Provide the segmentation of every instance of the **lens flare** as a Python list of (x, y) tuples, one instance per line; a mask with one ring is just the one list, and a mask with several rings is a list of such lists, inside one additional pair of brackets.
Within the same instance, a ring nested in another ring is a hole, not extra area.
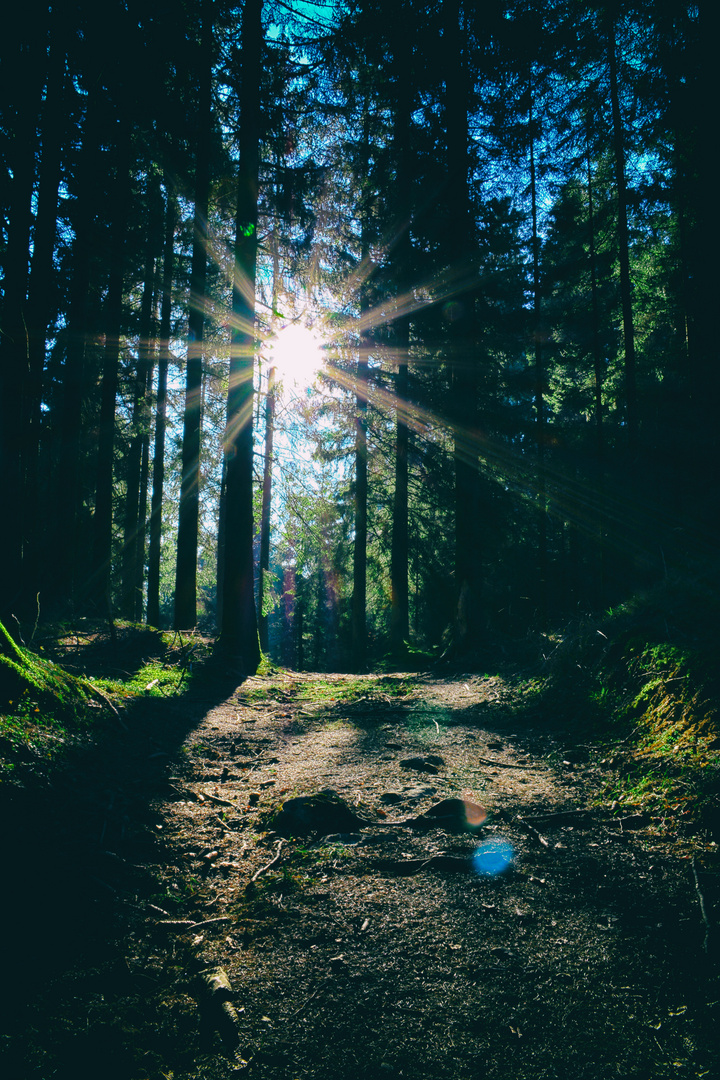
[(508, 841), (499, 838), (486, 841), (478, 846), (472, 857), (472, 868), (479, 876), (497, 876), (511, 867), (514, 859), (514, 849)]

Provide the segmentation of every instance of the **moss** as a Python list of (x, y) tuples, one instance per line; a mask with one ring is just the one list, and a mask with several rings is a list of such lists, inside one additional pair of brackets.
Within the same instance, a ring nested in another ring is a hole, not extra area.
[(586, 618), (565, 630), (548, 665), (546, 686), (540, 696), (543, 708), (551, 707), (581, 739), (589, 736), (611, 756), (617, 747), (625, 764), (621, 774), (609, 780), (606, 796), (626, 805), (633, 805), (698, 823), (718, 831), (710, 820), (720, 798), (720, 644), (717, 639), (718, 595), (717, 582), (672, 581), (601, 616)]
[(78, 715), (83, 711), (90, 695), (82, 681), (66, 672), (59, 666), (17, 645), (0, 622), (0, 709), (14, 711), (27, 698), (41, 708), (48, 708), (55, 712), (59, 710), (65, 714)]

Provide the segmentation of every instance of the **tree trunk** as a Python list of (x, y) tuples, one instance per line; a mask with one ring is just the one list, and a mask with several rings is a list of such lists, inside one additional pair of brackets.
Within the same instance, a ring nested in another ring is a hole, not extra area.
[(10, 102), (6, 113), (14, 117), (14, 130), (6, 137), (7, 159), (4, 165), (12, 171), (7, 216), (7, 240), (3, 253), (3, 297), (0, 342), (0, 504), (3, 508), (3, 524), (0, 530), (0, 618), (12, 626), (11, 615), (22, 614), (18, 606), (23, 594), (23, 552), (25, 532), (24, 477), (23, 449), (26, 435), (24, 424), (30, 387), (28, 377), (28, 334), (26, 308), (32, 215), (32, 197), (37, 145), (36, 128), (45, 63), (43, 31), (34, 41), (29, 27), (25, 26), (26, 37), (21, 36), (15, 50), (8, 49), (5, 62), (12, 66), (7, 84), (14, 90), (14, 101)]
[(296, 666), (298, 671), (305, 670), (304, 635), (305, 631), (304, 625), (306, 603), (304, 578), (296, 569), (294, 582), (295, 586), (294, 626)]
[(141, 437), (141, 460), (138, 511), (138, 525), (136, 533), (135, 562), (135, 610), (134, 619), (142, 622), (148, 523), (148, 494), (150, 459), (150, 430), (153, 354), (148, 355), (143, 413), (144, 420)]
[(23, 553), (23, 611), (37, 613), (36, 605), (41, 583), (39, 461), (42, 424), (42, 399), (48, 325), (51, 317), (54, 274), (53, 260), (57, 229), (58, 194), (61, 175), (61, 155), (64, 132), (66, 80), (65, 76), (66, 50), (62, 34), (63, 20), (54, 8), (47, 85), (42, 117), (41, 156), (38, 181), (37, 212), (33, 237), (33, 251), (27, 302), (28, 355), (28, 400), (23, 422), (25, 427), (24, 466), (25, 547)]
[(395, 47), (395, 115), (393, 144), (396, 167), (396, 226), (398, 236), (393, 259), (400, 314), (393, 325), (396, 369), (395, 391), (396, 431), (395, 476), (393, 506), (391, 560), (391, 611), (390, 630), (391, 648), (396, 654), (403, 651), (409, 635), (408, 538), (408, 501), (409, 391), (408, 362), (410, 338), (410, 320), (406, 312), (410, 282), (410, 264), (411, 258), (409, 194), (412, 180), (410, 164), (411, 84), (411, 51), (406, 22), (403, 17), (405, 5), (399, 0)]
[(124, 118), (119, 128), (116, 149), (116, 172), (113, 204), (114, 218), (112, 226), (109, 283), (104, 315), (105, 331), (94, 522), (93, 569), (90, 583), (91, 597), (96, 609), (104, 611), (110, 607), (110, 586), (112, 551), (113, 474), (115, 431), (115, 419), (119, 365), (126, 227), (130, 200), (130, 127)]
[(627, 186), (626, 182), (623, 127), (619, 101), (615, 29), (613, 15), (607, 14), (607, 45), (610, 76), (610, 90), (613, 134), (613, 152), (617, 200), (620, 283), (625, 363), (625, 396), (627, 432), (630, 469), (634, 470), (638, 448), (638, 426), (635, 343), (629, 252), (629, 235), (627, 215)]
[(160, 578), (162, 527), (162, 512), (167, 404), (168, 371), (170, 358), (169, 344), (171, 323), (173, 270), (174, 262), (174, 239), (177, 216), (177, 204), (173, 192), (167, 189), (162, 296), (161, 304), (157, 391), (153, 467), (153, 479), (151, 505), (148, 581), (147, 616), (148, 625), (160, 627)]
[(253, 382), (255, 347), (255, 289), (257, 246), (261, 53), (262, 45), (262, 0), (246, 0), (242, 21), (241, 86), (238, 182), (232, 308), (233, 313), (225, 443), (226, 505), (222, 622), (220, 644), (245, 673), (254, 673), (260, 659), (254, 591), (253, 551), (254, 530), (253, 513)]
[[(268, 617), (266, 611), (266, 590), (269, 584), (270, 545), (272, 497), (272, 484), (273, 452), (276, 394), (276, 367), (270, 366), (268, 374), (265, 404), (264, 430), (265, 434), (265, 449), (263, 469), (260, 542), (260, 555), (258, 589), (258, 622), (260, 649), (266, 655), (269, 649), (268, 632)], [(278, 305), (279, 271), (279, 262), (277, 233), (275, 229), (272, 241), (273, 265), (272, 307), (274, 320)]]
[(150, 380), (151, 356), (152, 312), (155, 287), (155, 256), (159, 247), (157, 233), (158, 213), (152, 191), (150, 197), (148, 231), (139, 327), (139, 338), (133, 397), (132, 430), (127, 463), (127, 485), (124, 518), (122, 564), (122, 611), (125, 618), (137, 621), (142, 616), (142, 574), (138, 583), (138, 545), (141, 541), (144, 555), (145, 512), (141, 512), (141, 503), (146, 503), (146, 494), (143, 498), (143, 454), (148, 435), (149, 421), (148, 389)]
[(261, 522), (261, 536), (260, 549), (258, 618), (260, 647), (263, 653), (267, 654), (269, 646), (268, 637), (268, 618), (265, 610), (269, 571), (272, 495), (272, 464), (274, 433), (276, 389), (276, 368), (271, 366), (268, 375), (265, 410), (265, 453), (263, 467)]
[[(369, 336), (365, 330), (361, 330), (356, 376), (355, 449), (355, 485), (353, 565), (352, 624), (352, 646), (354, 667), (361, 670), (365, 665), (367, 649), (366, 602), (367, 572), (367, 543), (368, 521), (367, 507), (368, 493), (367, 432), (367, 400)], [(361, 326), (364, 320), (361, 301)]]
[(135, 560), (135, 617), (137, 621), (142, 621), (145, 578), (146, 551), (149, 533), (148, 502), (150, 463), (150, 439), (152, 423), (152, 400), (153, 370), (157, 355), (157, 311), (161, 261), (164, 253), (163, 218), (163, 206), (159, 175), (153, 174), (149, 187), (149, 222), (151, 237), (150, 247), (152, 256), (148, 269), (152, 276), (153, 287), (146, 327), (142, 318), (140, 328), (142, 357), (146, 371), (142, 423), (142, 435), (138, 521)]
[(370, 325), (370, 280), (373, 270), (369, 241), (369, 224), (372, 200), (369, 178), (370, 170), (370, 115), (367, 91), (362, 108), (361, 184), (359, 213), (361, 226), (360, 248), (359, 311), (359, 339), (357, 369), (355, 431), (355, 473), (352, 620), (352, 646), (354, 667), (359, 670), (365, 666), (367, 651), (367, 578), (368, 490), (367, 427), (369, 357), (372, 349), (373, 337)]
[[(459, 293), (450, 308), (449, 340), (455, 473), (455, 579), (457, 606), (455, 633), (455, 649), (460, 653), (471, 651), (477, 644), (480, 631), (480, 583), (478, 449), (476, 438), (478, 423), (478, 379), (475, 336), (474, 295), (470, 289)], [(463, 15), (462, 0), (446, 0), (447, 71), (445, 108), (447, 135), (449, 230), (448, 243), (449, 265), (460, 281), (469, 277), (474, 255), (472, 244), (473, 228), (469, 187), (468, 77), (462, 25)]]
[(197, 553), (199, 518), (202, 364), (206, 293), (211, 136), (212, 104), (212, 0), (203, 0), (201, 39), (198, 61), (199, 100), (198, 105), (195, 165), (195, 192), (193, 242), (182, 453), (182, 473), (178, 524), (174, 629), (190, 629), (196, 625)]
[[(352, 615), (352, 646), (354, 668), (364, 668), (367, 652), (367, 622), (366, 611), (367, 573), (368, 491), (367, 424), (369, 356), (372, 340), (368, 324), (369, 299), (368, 278), (370, 263), (367, 220), (368, 210), (367, 179), (363, 184), (361, 215), (361, 265), (367, 268), (360, 283), (360, 334), (356, 378), (355, 451), (355, 476)], [(369, 145), (367, 104), (365, 104), (363, 147), (365, 179), (368, 171)]]
[(548, 615), (548, 596), (547, 589), (548, 567), (546, 465), (545, 460), (546, 426), (544, 393), (545, 379), (541, 321), (542, 313), (540, 270), (540, 246), (538, 230), (534, 119), (533, 114), (533, 89), (531, 72), (530, 81), (530, 108), (529, 112), (532, 244), (533, 282), (533, 323), (534, 373), (534, 393), (537, 457), (537, 503), (539, 512), (538, 527), (538, 573), (537, 590), (538, 618), (541, 628), (546, 629)]
[(593, 182), (589, 138), (587, 139), (587, 165), (589, 252), (591, 280), (592, 340), (594, 379), (594, 414), (596, 471), (597, 476), (596, 504), (598, 508), (598, 519), (596, 529), (597, 558), (596, 593), (594, 600), (598, 609), (605, 605), (606, 585), (605, 502), (603, 403), (603, 362), (600, 335), (600, 323), (596, 257), (596, 231), (595, 227)]
[(87, 377), (86, 354), (92, 335), (89, 307), (92, 256), (95, 246), (98, 191), (98, 177), (106, 174), (106, 163), (101, 141), (106, 119), (106, 108), (102, 88), (92, 88), (88, 98), (76, 200), (75, 235), (72, 251), (73, 263), (66, 334), (66, 346), (62, 380), (62, 399), (60, 421), (60, 465), (56, 480), (57, 502), (56, 520), (58, 544), (51, 592), (55, 599), (77, 601), (76, 590), (81, 578), (79, 537), (83, 503), (81, 479), (81, 450), (83, 446), (83, 407)]
[(720, 271), (717, 258), (720, 235), (717, 207), (717, 170), (715, 141), (708, 133), (708, 102), (712, 102), (716, 86), (716, 39), (717, 5), (709, 0), (702, 0), (697, 6), (697, 20), (695, 24), (685, 4), (680, 5), (687, 51), (679, 61), (673, 101), (676, 149), (676, 183), (683, 259), (690, 407), (686, 437), (687, 453), (680, 469), (684, 487), (691, 494), (692, 512), (705, 536), (720, 534), (720, 427), (717, 416), (717, 403), (720, 396), (720, 365), (717, 359), (717, 298), (720, 291)]

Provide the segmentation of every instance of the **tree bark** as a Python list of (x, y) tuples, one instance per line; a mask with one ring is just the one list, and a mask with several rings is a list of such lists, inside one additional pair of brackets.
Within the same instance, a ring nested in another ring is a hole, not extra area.
[[(362, 669), (366, 663), (367, 643), (366, 600), (367, 581), (368, 483), (367, 438), (367, 397), (369, 337), (365, 331), (361, 331), (356, 376), (355, 447), (355, 476), (352, 613), (352, 643), (353, 661), (355, 668)], [(361, 324), (363, 315), (361, 309)]]
[(149, 395), (151, 383), (153, 355), (153, 309), (156, 287), (156, 259), (162, 251), (162, 208), (156, 179), (152, 179), (148, 186), (147, 231), (143, 289), (140, 308), (139, 335), (133, 397), (132, 428), (127, 464), (127, 485), (124, 518), (122, 564), (122, 612), (127, 619), (141, 621), (142, 613), (147, 495), (147, 484), (150, 407)]
[[(448, 309), (455, 480), (455, 581), (457, 604), (454, 642), (457, 653), (466, 653), (476, 647), (480, 630), (480, 582), (478, 450), (478, 384), (473, 289), (461, 289)], [(447, 142), (449, 233), (448, 240), (449, 266), (460, 281), (470, 277), (474, 254), (472, 246), (473, 228), (469, 186), (468, 75), (462, 23), (464, 14), (462, 0), (446, 0), (447, 77), (445, 106)]]
[(25, 544), (23, 554), (23, 612), (37, 612), (37, 600), (41, 585), (39, 460), (42, 424), (42, 400), (48, 326), (51, 314), (54, 277), (53, 255), (55, 250), (62, 147), (65, 134), (66, 50), (63, 32), (63, 20), (53, 8), (47, 84), (42, 116), (41, 153), (38, 181), (37, 211), (33, 239), (33, 250), (27, 301), (28, 356), (28, 399), (23, 421), (25, 429), (24, 446), (24, 472)]
[(83, 503), (81, 479), (81, 450), (83, 446), (83, 407), (87, 379), (86, 354), (93, 336), (90, 315), (91, 260), (95, 246), (98, 193), (98, 177), (106, 174), (101, 134), (106, 120), (107, 111), (102, 87), (93, 87), (88, 97), (76, 199), (75, 236), (72, 251), (73, 263), (66, 331), (66, 345), (62, 379), (62, 399), (60, 421), (60, 466), (56, 478), (57, 506), (56, 515), (58, 542), (53, 584), (50, 589), (53, 599), (74, 603), (79, 600), (78, 587), (84, 575), (80, 567), (79, 540)]
[(23, 449), (25, 438), (24, 420), (26, 415), (29, 390), (28, 369), (28, 336), (26, 300), (28, 284), (33, 183), (35, 174), (37, 145), (36, 126), (45, 67), (45, 35), (41, 32), (35, 40), (28, 25), (21, 31), (14, 50), (9, 48), (5, 60), (11, 68), (8, 84), (15, 92), (6, 112), (14, 121), (14, 129), (7, 140), (7, 165), (12, 170), (7, 217), (7, 241), (3, 254), (3, 296), (0, 344), (0, 504), (4, 509), (0, 540), (0, 616), (10, 627), (23, 594), (23, 553), (25, 532), (24, 475)]
[(596, 529), (597, 557), (596, 594), (593, 600), (598, 608), (604, 607), (606, 590), (606, 553), (604, 517), (605, 513), (605, 502), (603, 400), (603, 364), (600, 335), (600, 324), (597, 268), (593, 181), (589, 137), (587, 143), (588, 235), (591, 284), (592, 340), (594, 383), (594, 405), (595, 451), (597, 478), (596, 498), (598, 509), (598, 519)]
[(635, 467), (638, 445), (638, 424), (635, 341), (629, 253), (629, 234), (627, 212), (627, 189), (625, 169), (624, 134), (619, 100), (615, 24), (612, 14), (607, 12), (607, 49), (610, 78), (610, 92), (612, 117), (613, 157), (617, 197), (619, 261), (625, 368), (625, 396), (628, 448), (631, 471)]
[[(260, 649), (266, 655), (269, 649), (268, 630), (268, 617), (266, 611), (266, 590), (269, 580), (272, 492), (273, 451), (276, 395), (276, 368), (271, 365), (268, 372), (265, 405), (264, 427), (265, 435), (265, 448), (263, 468), (258, 589), (258, 622)], [(278, 305), (279, 271), (279, 260), (277, 235), (274, 230), (272, 242), (273, 264), (272, 308), (274, 321)]]
[(190, 629), (196, 625), (197, 571), (197, 553), (199, 518), (202, 364), (206, 293), (211, 134), (212, 44), (213, 25), (212, 14), (212, 0), (203, 0), (201, 38), (198, 60), (199, 96), (197, 118), (193, 241), (182, 453), (182, 471), (178, 526), (174, 629)]
[(410, 238), (410, 190), (412, 178), (410, 165), (411, 85), (411, 48), (404, 15), (404, 4), (399, 0), (396, 25), (395, 56), (395, 114), (393, 143), (396, 168), (396, 227), (398, 234), (393, 260), (400, 313), (393, 326), (396, 370), (395, 389), (396, 441), (391, 558), (391, 611), (390, 630), (391, 648), (396, 654), (403, 651), (409, 636), (408, 535), (409, 510), (408, 506), (409, 388), (408, 361), (410, 341), (410, 320), (406, 312), (410, 282), (411, 243)]
[(242, 54), (238, 182), (233, 283), (231, 348), (225, 441), (226, 506), (222, 620), (220, 646), (245, 673), (254, 673), (260, 659), (254, 591), (253, 547), (254, 533), (253, 510), (253, 432), (255, 333), (255, 291), (257, 243), (262, 27), (262, 0), (246, 0), (242, 23)]
[(537, 501), (539, 513), (538, 526), (538, 576), (537, 587), (539, 624), (542, 628), (546, 628), (548, 616), (548, 597), (547, 590), (548, 566), (546, 465), (545, 460), (546, 425), (544, 391), (545, 379), (541, 321), (542, 313), (540, 266), (540, 244), (538, 230), (537, 197), (535, 146), (536, 137), (534, 128), (532, 71), (531, 71), (529, 93), (530, 98), (529, 121), (531, 198), (533, 286), (534, 399), (536, 428), (537, 463)]
[(173, 270), (174, 264), (174, 239), (177, 217), (177, 203), (173, 192), (168, 187), (167, 194), (164, 249), (162, 297), (161, 303), (157, 390), (151, 504), (148, 579), (147, 619), (148, 625), (160, 627), (160, 579), (162, 528), (162, 507), (164, 483), (165, 436), (166, 430), (168, 375), (170, 356), (169, 344), (171, 323)]
[(268, 618), (265, 610), (267, 579), (269, 574), (272, 495), (272, 464), (274, 433), (276, 390), (276, 367), (269, 367), (265, 408), (265, 453), (263, 465), (261, 520), (261, 537), (260, 548), (258, 617), (260, 648), (266, 655), (269, 647), (268, 634)]
[(105, 333), (96, 483), (95, 510), (93, 523), (94, 539), (92, 574), (89, 584), (91, 599), (97, 609), (104, 611), (110, 607), (110, 584), (112, 553), (113, 474), (115, 433), (115, 422), (122, 313), (123, 281), (125, 254), (125, 239), (130, 197), (130, 126), (124, 117), (120, 124), (116, 148), (116, 173), (113, 203), (114, 217), (112, 226), (109, 283), (104, 315)]

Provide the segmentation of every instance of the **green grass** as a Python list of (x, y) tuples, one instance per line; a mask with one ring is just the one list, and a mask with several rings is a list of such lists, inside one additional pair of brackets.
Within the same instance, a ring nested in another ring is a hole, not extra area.
[(190, 679), (186, 677), (185, 669), (174, 665), (169, 665), (157, 659), (150, 659), (128, 679), (89, 677), (89, 681), (106, 692), (120, 699), (125, 699), (140, 696), (168, 697), (184, 693), (190, 685)]

